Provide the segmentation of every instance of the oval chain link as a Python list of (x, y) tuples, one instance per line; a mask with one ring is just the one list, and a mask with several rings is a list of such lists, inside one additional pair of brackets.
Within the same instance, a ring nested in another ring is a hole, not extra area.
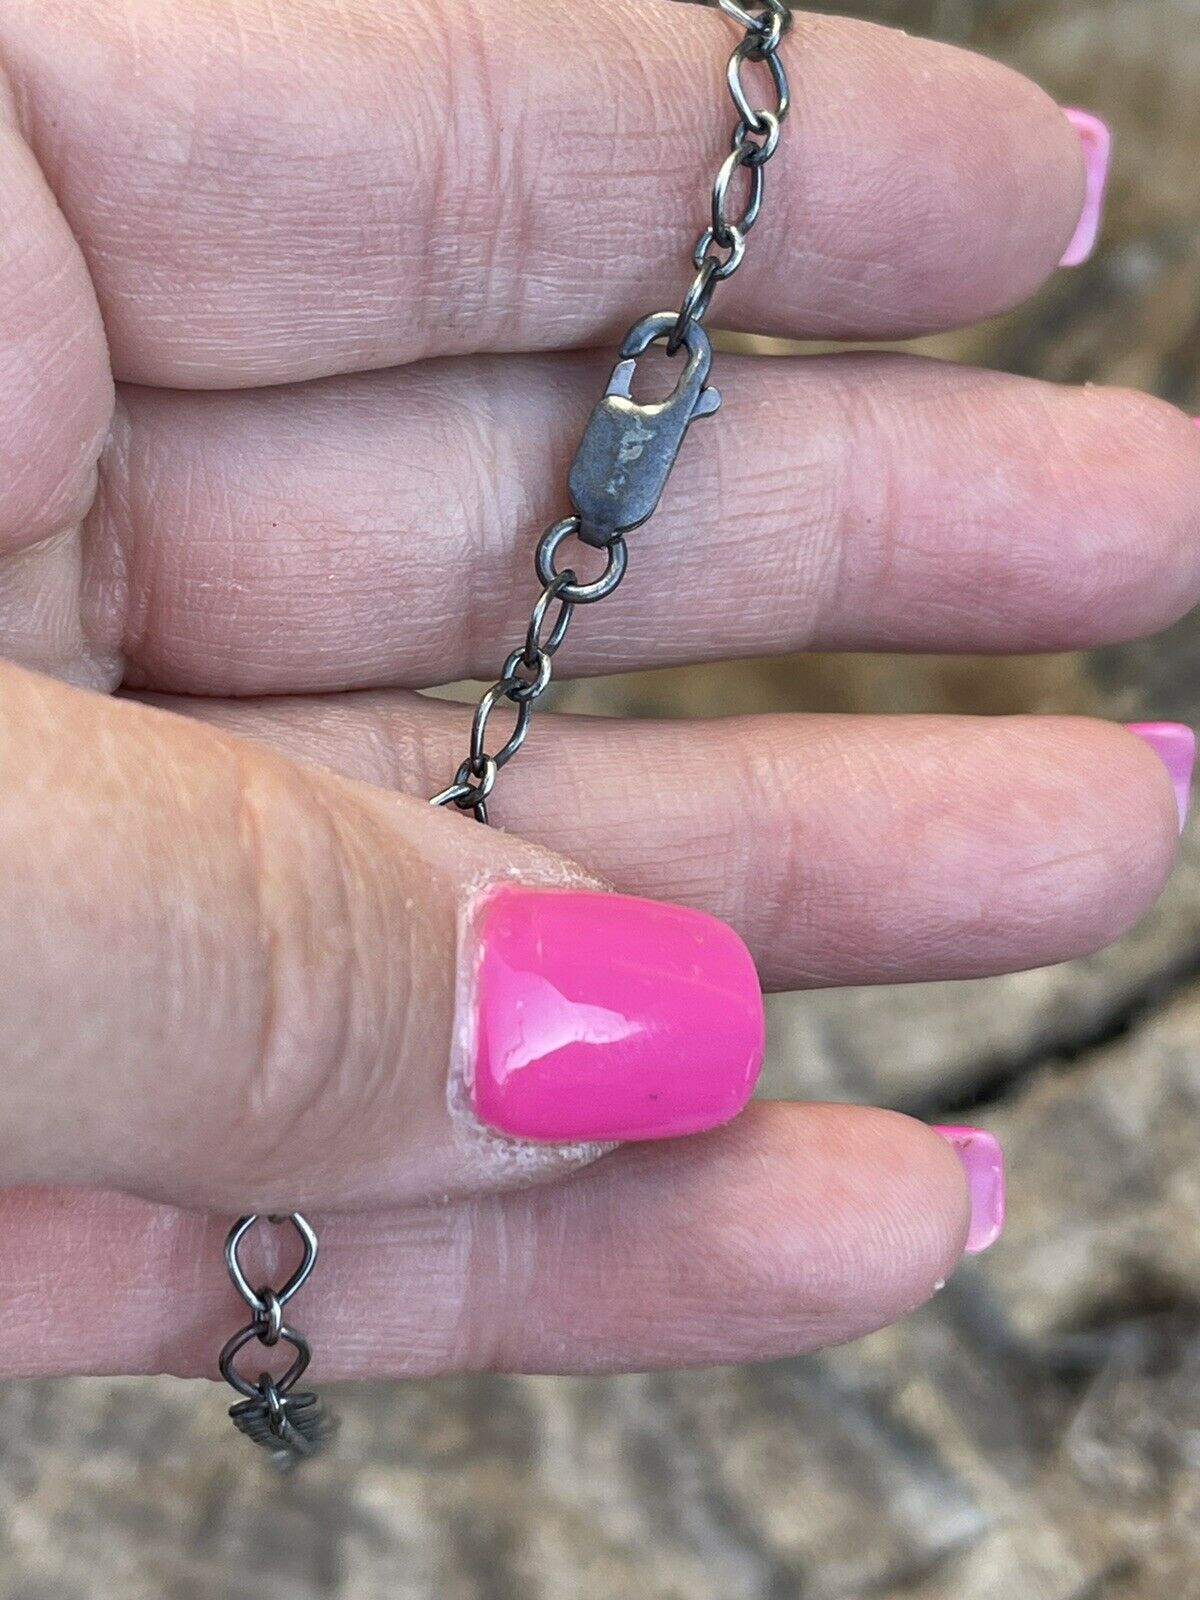
[[(764, 0), (755, 8), (733, 0), (715, 0), (721, 9), (747, 30), (729, 58), (726, 79), (736, 118), (728, 155), (713, 182), (710, 224), (698, 236), (693, 255), (695, 274), (684, 295), (675, 327), (667, 342), (667, 354), (673, 354), (682, 346), (689, 323), (706, 317), (716, 286), (734, 275), (744, 260), (747, 236), (760, 215), (765, 185), (764, 168), (776, 152), (791, 103), (789, 80), (778, 48), (794, 20), (785, 0)], [(765, 63), (774, 89), (775, 106), (758, 106), (753, 102), (742, 75), (748, 63)], [(740, 169), (746, 174), (747, 191), (740, 216), (729, 213), (730, 190)]]

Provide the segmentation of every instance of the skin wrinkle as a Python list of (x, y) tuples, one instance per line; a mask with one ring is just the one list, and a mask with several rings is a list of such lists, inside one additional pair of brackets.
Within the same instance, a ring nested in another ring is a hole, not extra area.
[[(254, 1058), (241, 1086), (246, 1112), (234, 1118), (238, 1126), (268, 1129), (270, 1143), (256, 1152), (256, 1164), (266, 1163), (277, 1169), (291, 1129), (279, 1126), (272, 1109), (293, 1116), (294, 1092), (290, 1084), (278, 1095), (273, 1087), (279, 1076), (279, 1062), (290, 1053), (284, 1040), (290, 1030), (281, 1026), (283, 985), (280, 975), (281, 946), (274, 915), (269, 911), (268, 869), (256, 796), (257, 774), (235, 755), (235, 786), (238, 832), (248, 867), (247, 878), (254, 892), (255, 916), (262, 956), (261, 1016)], [(277, 1098), (280, 1106), (272, 1108)]]
[[(551, 848), (568, 849), (627, 892), (683, 901), (730, 921), (748, 941), (768, 987), (969, 977), (1063, 959), (1109, 942), (1140, 916), (1158, 893), (1177, 848), (1177, 816), (1167, 774), (1150, 750), (1119, 728), (1074, 718), (864, 718), (771, 715), (680, 724), (550, 716), (494, 797), (496, 822), (521, 826)], [(356, 776), (426, 795), (453, 769), (463, 747), (470, 710), (410, 695), (370, 694), (342, 703), (335, 732), (321, 699), (222, 705), (185, 702), (185, 709), (245, 736), (260, 737), (300, 760), (326, 762)], [(1018, 868), (1089, 847), (1094, 870), (1041, 890)], [(664, 806), (659, 774), (691, 774), (688, 783), (670, 779), (671, 804)], [(1080, 772), (1104, 773), (1102, 790), (1080, 782)], [(981, 894), (993, 900), (990, 918), (977, 912)], [(377, 757), (380, 727), (387, 753)], [(1008, 776), (998, 794), (995, 772)]]
[[(661, 294), (664, 247), (691, 242), (707, 172), (701, 153), (722, 137), (708, 104), (685, 92), (679, 61), (707, 60), (714, 19), (683, 9), (671, 28), (647, 34), (635, 7), (598, 2), (586, 52), (547, 28), (541, 0), (511, 0), (481, 69), (469, 30), (451, 50), (438, 18), (416, 7), (282, 9), (271, 0), (216, 0), (144, 10), (127, 0), (98, 13), (74, 0), (8, 0), (0, 16), (0, 41), (17, 78), (26, 127), (95, 272), (122, 376), (173, 383), (261, 383), (493, 344), (586, 343), (610, 335)], [(764, 244), (723, 296), (722, 320), (737, 325), (765, 312), (764, 331), (891, 337), (993, 313), (1024, 297), (1054, 267), (1079, 216), (1084, 181), (1077, 137), (1048, 98), (999, 65), (845, 18), (810, 18), (804, 45), (811, 78), (823, 92), (797, 101), (795, 144), (807, 152), (804, 186), (786, 186), (762, 223)], [(641, 176), (642, 140), (630, 131), (626, 81), (636, 73), (642, 128), (653, 123), (654, 174)], [(553, 168), (546, 128), (564, 126), (573, 136), (571, 171)], [(414, 254), (411, 218), (442, 215), (447, 229)], [(590, 224), (602, 214), (605, 244), (617, 233), (620, 245), (597, 274)], [(913, 73), (935, 75), (940, 89), (934, 126), (928, 98), (909, 94)], [(140, 94), (129, 90), (130, 36), (140, 50)], [(79, 38), (69, 58), (52, 47), (64, 26)], [(978, 152), (979, 123), (989, 125), (988, 160)], [(781, 285), (771, 265), (782, 258), (794, 263)], [(321, 53), (310, 47), (316, 29), (329, 36)]]
[[(1004, 649), (1075, 647), (1163, 626), (1189, 606), (1200, 564), (1200, 433), (1169, 406), (1114, 391), (1098, 396), (906, 358), (819, 357), (758, 362), (752, 380), (780, 419), (765, 435), (734, 407), (735, 429), (687, 442), (687, 470), (674, 476), (653, 528), (630, 537), (641, 580), (616, 596), (602, 634), (584, 612), (558, 667), (574, 674), (803, 646)], [(564, 357), (447, 363), (418, 374), (381, 374), (254, 396), (125, 395), (129, 433), (118, 438), (93, 522), (133, 521), (100, 536), (129, 546), (131, 675), (139, 683), (194, 692), (290, 692), (490, 676), (523, 633), (532, 594), (527, 559), (539, 530), (565, 507), (559, 484), (607, 363)], [(1093, 469), (1087, 493), (1045, 468), (1041, 406), (1052, 407)], [(722, 380), (734, 395), (751, 387), (748, 365), (727, 357)], [(1140, 454), (1108, 447), (1113, 429), (1138, 431)], [(660, 591), (666, 581), (680, 598), (665, 626)], [(1027, 389), (1038, 392), (1032, 422), (1019, 422)], [(769, 491), (754, 487), (761, 466), (769, 470)], [(396, 466), (411, 457), (421, 465), (412, 476)]]
[[(761, 1358), (860, 1333), (911, 1308), (956, 1261), (966, 1226), (966, 1191), (954, 1151), (925, 1128), (887, 1113), (833, 1107), (756, 1108), (732, 1128), (668, 1147), (628, 1147), (557, 1187), (404, 1211), (322, 1218), (324, 1294), (307, 1299), (305, 1328), (318, 1352), (314, 1379), (400, 1371), (416, 1375), (490, 1368), (582, 1372)], [(224, 1275), (219, 1252), (225, 1221), (150, 1206), (121, 1197), (41, 1191), (0, 1194), (0, 1373), (50, 1373), (80, 1359), (72, 1340), (67, 1305), (90, 1307), (84, 1357), (93, 1371), (211, 1372), (213, 1327), (235, 1327), (242, 1310)], [(860, 1158), (875, 1188), (850, 1176)], [(91, 1292), (103, 1272), (105, 1293)]]

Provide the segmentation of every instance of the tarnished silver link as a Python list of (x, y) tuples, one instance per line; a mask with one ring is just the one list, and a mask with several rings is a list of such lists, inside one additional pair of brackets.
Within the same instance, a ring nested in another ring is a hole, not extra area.
[[(705, 229), (698, 239), (693, 255), (693, 262), (698, 270), (709, 262), (714, 263), (712, 276), (715, 283), (721, 283), (738, 270), (744, 256), (746, 244), (745, 236), (739, 228), (732, 224), (727, 224), (725, 230), (727, 236), (725, 240), (718, 240), (711, 226)], [(729, 253), (723, 258), (713, 254), (714, 249), (724, 249)]]
[[(782, 132), (782, 124), (774, 113), (760, 109), (757, 114), (761, 127), (757, 132), (742, 121), (737, 124), (731, 137), (731, 149), (735, 151), (747, 145), (754, 154), (746, 154), (745, 164), (751, 168), (760, 167), (774, 155)], [(761, 143), (757, 142), (761, 133)]]
[[(760, 147), (747, 138), (735, 146), (719, 170), (713, 186), (711, 236), (719, 244), (729, 249), (736, 234), (744, 240), (754, 226), (760, 212), (764, 188), (763, 162), (760, 158)], [(746, 170), (749, 181), (749, 192), (740, 216), (733, 220), (726, 213), (730, 187), (738, 171)]]
[[(279, 1305), (284, 1307), (306, 1282), (316, 1262), (318, 1247), (317, 1236), (307, 1219), (298, 1213), (283, 1215), (272, 1214), (264, 1220), (275, 1226), (290, 1223), (300, 1240), (303, 1252), (301, 1261), (282, 1288), (275, 1292)], [(264, 1219), (255, 1213), (239, 1219), (230, 1230), (225, 1245), (226, 1266), (233, 1284), (243, 1299), (257, 1317), (265, 1316), (267, 1308), (258, 1291), (252, 1288), (241, 1264), (240, 1254), (242, 1243), (255, 1226)]]
[[(281, 1288), (252, 1288), (241, 1263), (241, 1246), (248, 1233), (263, 1219), (253, 1213), (236, 1221), (226, 1240), (225, 1259), (231, 1281), (252, 1312), (252, 1320), (229, 1338), (219, 1354), (218, 1366), (221, 1375), (244, 1399), (230, 1408), (230, 1416), (239, 1430), (254, 1442), (268, 1448), (275, 1465), (286, 1470), (300, 1458), (315, 1453), (332, 1435), (335, 1426), (312, 1393), (293, 1394), (294, 1387), (309, 1365), (311, 1350), (306, 1338), (283, 1322), (284, 1307), (306, 1282), (316, 1263), (318, 1245), (314, 1229), (300, 1213), (266, 1217), (273, 1226), (290, 1223), (302, 1242), (302, 1260)], [(275, 1377), (263, 1370), (254, 1382), (237, 1369), (236, 1358), (245, 1347), (255, 1341), (271, 1350), (282, 1342), (293, 1349), (295, 1357), (282, 1375)]]
[[(527, 735), (533, 710), (532, 701), (528, 698), (518, 698), (512, 691), (523, 687), (520, 681), (506, 674), (481, 696), (473, 718), (470, 741), (471, 774), (478, 777), (489, 759), (493, 760), (497, 773), (519, 751)], [(507, 741), (489, 758), (485, 745), (486, 733), (489, 720), (501, 700), (515, 707), (515, 723), (513, 731)]]
[(700, 324), (706, 315), (718, 282), (717, 272), (720, 262), (714, 257), (704, 256), (684, 297), (666, 346), (667, 354), (673, 356), (682, 345), (690, 327)]
[[(760, 0), (747, 5), (738, 0), (699, 0), (717, 7), (746, 30), (728, 60), (726, 79), (736, 118), (729, 152), (713, 183), (710, 225), (700, 234), (692, 254), (696, 272), (685, 294), (666, 348), (672, 355), (685, 340), (688, 325), (702, 321), (709, 312), (716, 286), (734, 275), (745, 258), (746, 238), (759, 217), (764, 195), (764, 168), (776, 152), (791, 103), (789, 79), (778, 49), (794, 20), (787, 0)], [(756, 106), (746, 86), (744, 72), (749, 63), (764, 63), (771, 80), (775, 101), (773, 106)], [(739, 169), (746, 171), (748, 188), (740, 218), (729, 215), (729, 191)]]
[[(573, 581), (563, 586), (560, 593), (574, 605), (592, 604), (612, 594), (623, 579), (627, 568), (628, 552), (624, 539), (618, 536), (607, 547), (608, 559), (604, 573), (598, 578), (587, 582)], [(579, 532), (580, 517), (573, 515), (554, 524), (543, 533), (535, 553), (535, 570), (540, 581), (547, 586), (562, 576), (554, 567), (554, 559), (563, 540)]]
[[(576, 575), (573, 570), (567, 569), (556, 576), (553, 581), (545, 586), (532, 611), (523, 655), (527, 665), (532, 668), (540, 657), (553, 657), (565, 639), (574, 611), (574, 603), (564, 597), (564, 590), (576, 582)], [(549, 607), (557, 601), (560, 609), (549, 634), (543, 640), (542, 633)]]
[[(507, 692), (510, 698), (517, 702), (531, 703), (541, 696), (549, 686), (551, 680), (553, 665), (551, 656), (544, 650), (539, 651), (537, 661), (531, 665), (526, 661), (524, 649), (519, 647), (508, 656), (502, 669), (502, 677), (510, 683)], [(534, 673), (533, 679), (526, 680), (519, 677), (522, 671)]]
[[(506, 657), (499, 679), (482, 693), (473, 714), (468, 753), (450, 784), (431, 799), (431, 805), (472, 812), (478, 822), (488, 823), (487, 803), (500, 772), (527, 743), (535, 703), (550, 688), (554, 657), (564, 640), (576, 609), (611, 596), (625, 577), (629, 558), (625, 536), (653, 513), (691, 422), (718, 410), (721, 395), (707, 383), (713, 352), (702, 326), (717, 286), (738, 271), (763, 204), (766, 163), (774, 156), (790, 106), (789, 80), (778, 50), (794, 19), (785, 0), (698, 0), (722, 11), (745, 30), (728, 61), (726, 79), (736, 118), (730, 149), (712, 183), (710, 224), (698, 236), (692, 258), (695, 271), (678, 310), (644, 317), (626, 334), (604, 398), (595, 407), (571, 469), (569, 490), (575, 513), (552, 524), (539, 537), (534, 567), (542, 587), (531, 613), (524, 643)], [(637, 358), (655, 342), (664, 342), (670, 357), (686, 346), (689, 358), (673, 392), (662, 401), (646, 403), (633, 400), (631, 387)], [(606, 553), (606, 567), (599, 577), (583, 581), (573, 568), (555, 566), (562, 544), (572, 536)], [(505, 700), (516, 710), (509, 738), (493, 752), (488, 751), (488, 723)], [(774, 106), (756, 106), (747, 87), (748, 68), (763, 62), (774, 90)], [(740, 171), (746, 188), (740, 211), (734, 211), (731, 196)], [(546, 633), (553, 605), (559, 608)]]
[(268, 1287), (264, 1287), (257, 1291), (265, 1307), (265, 1314), (259, 1336), (262, 1343), (268, 1347), (272, 1347), (278, 1343), (283, 1329), (283, 1303), (274, 1290)]
[[(790, 111), (790, 89), (785, 69), (777, 52), (773, 50), (765, 54), (755, 39), (748, 37), (739, 44), (731, 55), (727, 71), (728, 88), (739, 119), (749, 130), (760, 134), (765, 131), (760, 119), (770, 113), (781, 125)], [(764, 63), (770, 72), (776, 97), (775, 107), (756, 107), (751, 104), (742, 81), (742, 67), (747, 61)]]

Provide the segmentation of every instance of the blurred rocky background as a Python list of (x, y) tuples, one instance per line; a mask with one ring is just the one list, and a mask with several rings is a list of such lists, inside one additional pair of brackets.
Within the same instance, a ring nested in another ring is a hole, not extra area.
[[(770, 1092), (870, 1100), (997, 1130), (1009, 1151), (1015, 1201), (1003, 1243), (957, 1273), (934, 1303), (902, 1326), (846, 1350), (758, 1369), (578, 1382), (497, 1378), (346, 1390), (342, 1449), (307, 1475), (276, 1485), (227, 1427), (219, 1390), (170, 1382), (10, 1384), (0, 1391), (0, 1600), (299, 1600), (868, 1600), (1194, 1600), (1200, 1582), (1200, 824), (1167, 897), (1148, 922), (1112, 952), (1056, 970), (967, 985), (809, 995), (775, 1005)], [(1064, 380), (1134, 383), (1200, 412), (1200, 0), (879, 0), (859, 13), (994, 53), (1038, 78), (1062, 101), (1100, 110), (1116, 127), (1117, 158), (1104, 246), (1092, 264), (1059, 277), (1020, 315), (931, 346), (940, 354)], [(568, 699), (589, 709), (696, 714), (754, 709), (1067, 711), (1200, 722), (1200, 619), (1146, 645), (1054, 660), (796, 659), (579, 686)]]

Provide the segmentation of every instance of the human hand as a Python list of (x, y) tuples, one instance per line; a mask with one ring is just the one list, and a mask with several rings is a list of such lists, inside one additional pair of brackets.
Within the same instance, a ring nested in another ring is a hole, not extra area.
[[(1090, 720), (777, 717), (673, 725), (544, 718), (493, 799), (494, 833), (424, 804), (459, 762), (465, 714), (413, 691), (496, 668), (525, 629), (535, 534), (562, 510), (565, 467), (627, 323), (676, 300), (706, 181), (729, 136), (718, 93), (727, 38), (710, 13), (643, 0), (580, 0), (572, 24), (537, 0), (487, 0), (453, 13), (407, 1), (0, 0), (0, 53), (12, 82), (0, 144), (3, 432), (0, 446), (0, 831), (0, 1020), (8, 1054), (0, 1158), (0, 1371), (211, 1371), (215, 1344), (237, 1317), (219, 1251), (230, 1211), (315, 1208), (326, 1248), (303, 1313), (326, 1377), (501, 1368), (567, 1371), (758, 1359), (851, 1337), (915, 1307), (999, 1221), (948, 1140), (911, 1120), (866, 1108), (755, 1104), (731, 1123), (758, 1066), (759, 984), (775, 988), (970, 977), (1061, 960), (1106, 944), (1146, 911), (1172, 868), (1180, 819), (1171, 775), (1147, 740)], [(891, 354), (721, 360), (722, 415), (693, 440), (604, 617), (580, 616), (555, 671), (587, 673), (800, 649), (1060, 650), (1134, 637), (1170, 624), (1200, 593), (1200, 433), (1169, 405), (1126, 391), (1063, 388)], [(796, 337), (896, 339), (1004, 311), (1088, 245), (1099, 207), (1076, 122), (1003, 67), (870, 25), (812, 17), (784, 45), (798, 95), (754, 248), (718, 305), (723, 324)], [(520, 1079), (482, 1068), (554, 1030), (595, 1041)], [(1157, 733), (1186, 789), (1187, 734)]]

